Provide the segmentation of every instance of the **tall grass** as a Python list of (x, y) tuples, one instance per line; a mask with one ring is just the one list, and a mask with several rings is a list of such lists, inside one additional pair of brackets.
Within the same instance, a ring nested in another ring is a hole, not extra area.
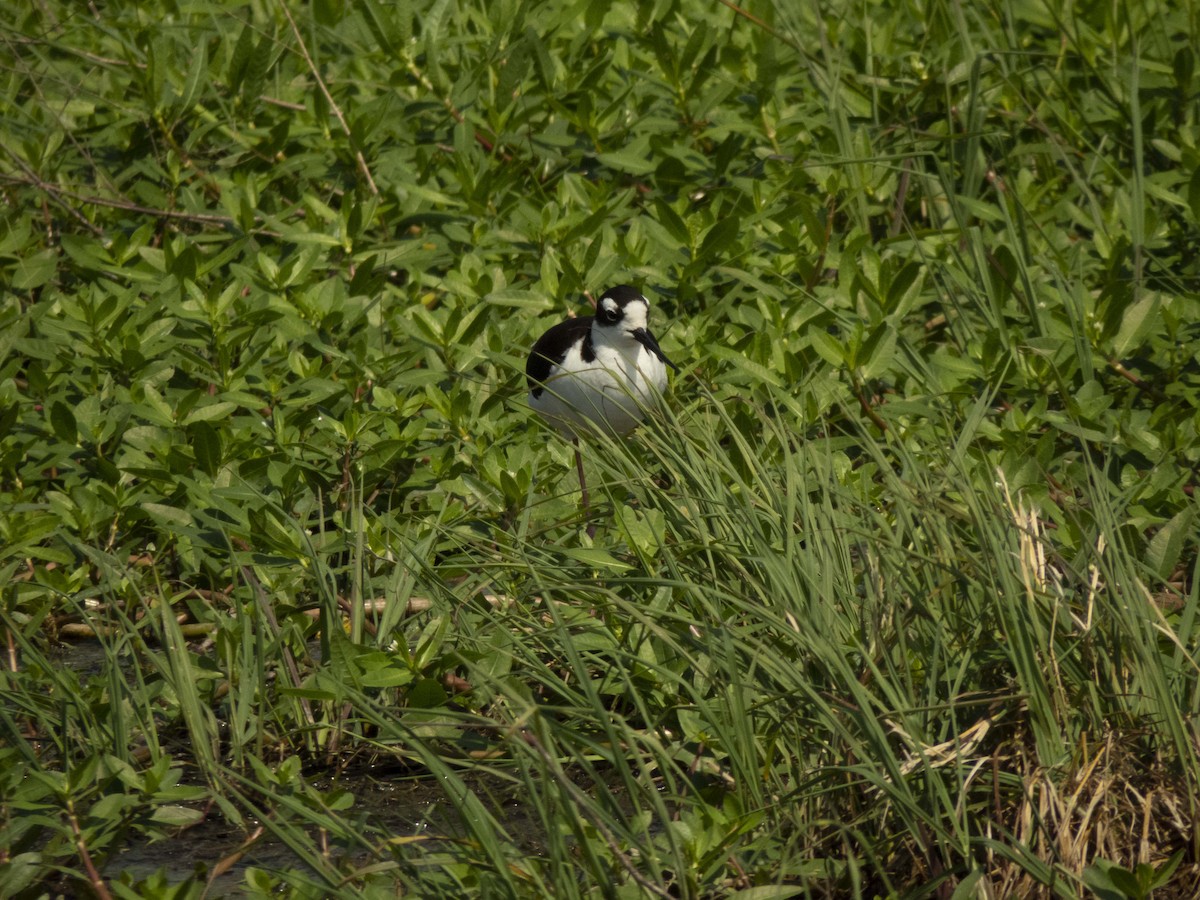
[[(0, 36), (0, 670), (0, 895), (219, 896), (233, 880), (250, 896), (864, 897), (1145, 896), (1161, 886), (1187, 896), (1197, 885), (1197, 608), (1195, 509), (1200, 184), (1194, 143), (1196, 16), (1178, 4), (1057, 9), (1021, 0), (974, 8), (951, 4), (537, 5), (440, 1), (402, 4), (145, 4), (31, 5)], [(683, 367), (664, 408), (626, 442), (595, 438), (584, 449), (595, 509), (581, 511), (569, 447), (528, 414), (521, 368), (532, 335), (617, 279), (646, 285), (662, 345)], [(124, 849), (158, 842), (164, 868), (145, 878), (122, 863)], [(87, 669), (59, 640), (86, 641), (100, 661)], [(411, 806), (395, 787), (422, 785)]]
[[(1186, 808), (1196, 773), (1195, 748), (1174, 729), (1186, 720), (1176, 700), (1194, 685), (1194, 673), (1181, 674), (1160, 640), (1169, 630), (1133, 563), (1105, 535), (1106, 495), (1084, 495), (1090, 523), (1080, 524), (1081, 550), (1068, 559), (997, 471), (982, 479), (968, 453), (943, 469), (916, 465), (901, 441), (857, 433), (852, 442), (796, 434), (784, 419), (757, 408), (762, 441), (737, 440), (722, 407), (701, 398), (678, 420), (644, 431), (633, 445), (599, 441), (587, 450), (588, 467), (601, 473), (608, 502), (598, 546), (625, 539), (627, 553), (548, 546), (545, 534), (506, 550), (508, 602), (456, 617), (468, 681), (490, 701), (479, 710), (504, 749), (487, 766), (520, 776), (551, 882), (568, 895), (597, 883), (636, 884), (640, 890), (693, 893), (715, 883), (750, 884), (757, 870), (821, 894), (975, 882), (1074, 895), (1083, 863), (1098, 854), (1122, 860), (1141, 829), (1131, 797), (1104, 795), (1105, 771), (1128, 766), (1161, 768), (1164, 805)], [(1080, 794), (1090, 795), (1089, 817), (1107, 822), (1096, 847), (1064, 846), (1062, 831)], [(1178, 820), (1160, 826), (1169, 845), (1188, 839)], [(494, 573), (466, 546), (459, 564)], [(564, 878), (583, 866), (584, 883)]]
[[(757, 422), (759, 440), (746, 440), (727, 409), (700, 393), (676, 417), (653, 423), (628, 444), (599, 440), (586, 448), (586, 464), (603, 486), (596, 546), (580, 546), (577, 520), (523, 539), (508, 533), (503, 554), (449, 522), (441, 526), (462, 545), (439, 566), (472, 574), (459, 588), (447, 588), (433, 569), (414, 574), (415, 590), (387, 575), (367, 592), (400, 601), (422, 592), (433, 605), (389, 632), (454, 646), (409, 646), (408, 655), (449, 661), (472, 686), (470, 706), (398, 709), (337, 652), (304, 665), (313, 672), (299, 691), (324, 712), (314, 729), (346, 726), (439, 779), (463, 832), (439, 840), (395, 845), (407, 877), (432, 865), (450, 874), (469, 863), (473, 888), (515, 895), (587, 895), (597, 885), (673, 896), (774, 880), (817, 895), (869, 894), (985, 880), (1000, 889), (1075, 895), (1082, 864), (1097, 855), (1127, 863), (1146, 826), (1167, 847), (1187, 840), (1197, 762), (1185, 698), (1195, 696), (1196, 670), (1185, 650), (1196, 637), (1165, 618), (1122, 540), (1112, 496), (1093, 484), (1082, 496), (1077, 548), (1065, 549), (1003, 477), (954, 443), (953, 422), (929, 424), (942, 438), (944, 466), (918, 465), (898, 436), (834, 435), (824, 422), (802, 435), (778, 410), (748, 404), (735, 412)], [(357, 854), (391, 859), (392, 845), (367, 822), (363, 841), (286, 766), (274, 775), (259, 763), (227, 769), (216, 762), (218, 745), (280, 716), (264, 696), (258, 654), (236, 650), (263, 622), (219, 618), (229, 636), (227, 723), (211, 714), (202, 661), (182, 642), (166, 596), (158, 614), (121, 633), (143, 633), (132, 668), (126, 637), (113, 642), (102, 669), (110, 713), (95, 721), (51, 714), (61, 697), (86, 696), (74, 676), (40, 700), (9, 682), (5, 717), (10, 739), (31, 716), (67, 760), (89, 745), (104, 759), (142, 744), (163, 760), (182, 748), (159, 735), (161, 697), (171, 696), (190, 757), (215, 791), (245, 816), (261, 793), (274, 811), (261, 820), (339, 891), (337, 870), (307, 849), (304, 826), (344, 837)], [(1109, 793), (1105, 787), (1133, 768), (1154, 776), (1154, 794)], [(24, 665), (54, 670), (33, 644), (24, 644)], [(1096, 844), (1072, 843), (1076, 826)], [(461, 754), (471, 733), (480, 752)], [(512, 828), (515, 802), (524, 834)]]

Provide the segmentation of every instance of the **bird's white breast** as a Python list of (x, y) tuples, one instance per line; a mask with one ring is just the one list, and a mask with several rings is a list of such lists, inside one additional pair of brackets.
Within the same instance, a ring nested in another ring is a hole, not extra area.
[(660, 359), (628, 335), (619, 334), (609, 341), (600, 329), (593, 329), (594, 360), (583, 361), (580, 345), (573, 346), (560, 364), (553, 367), (539, 396), (530, 395), (530, 406), (570, 437), (597, 426), (623, 436), (629, 433), (643, 420), (647, 409), (657, 402), (667, 384), (666, 368)]

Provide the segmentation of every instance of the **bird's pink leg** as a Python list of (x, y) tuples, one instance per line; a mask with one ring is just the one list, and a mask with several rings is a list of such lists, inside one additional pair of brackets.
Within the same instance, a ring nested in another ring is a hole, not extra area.
[[(590, 506), (588, 489), (586, 483), (582, 458), (579, 448), (579, 442), (577, 437), (574, 440), (576, 467), (581, 488), (582, 500), (582, 506), (586, 515), (590, 515)], [(596, 529), (594, 523), (589, 523), (587, 527), (587, 534), (589, 539), (594, 538)]]

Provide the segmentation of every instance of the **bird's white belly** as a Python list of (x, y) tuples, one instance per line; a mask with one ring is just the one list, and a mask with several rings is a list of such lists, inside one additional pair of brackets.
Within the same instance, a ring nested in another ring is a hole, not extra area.
[(622, 435), (631, 431), (643, 420), (646, 411), (658, 400), (667, 383), (665, 366), (655, 355), (640, 349), (636, 357), (627, 356), (610, 347), (599, 347), (593, 361), (584, 363), (576, 349), (552, 371), (539, 397), (530, 396), (531, 408), (552, 421), (556, 428), (569, 436), (598, 427)]

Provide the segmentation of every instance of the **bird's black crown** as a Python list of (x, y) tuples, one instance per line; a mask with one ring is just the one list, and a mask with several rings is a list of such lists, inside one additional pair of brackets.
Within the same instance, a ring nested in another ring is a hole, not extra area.
[(629, 285), (617, 285), (604, 293), (596, 304), (596, 319), (600, 324), (609, 326), (617, 324), (622, 318), (625, 306), (634, 301), (648, 302), (637, 289)]

